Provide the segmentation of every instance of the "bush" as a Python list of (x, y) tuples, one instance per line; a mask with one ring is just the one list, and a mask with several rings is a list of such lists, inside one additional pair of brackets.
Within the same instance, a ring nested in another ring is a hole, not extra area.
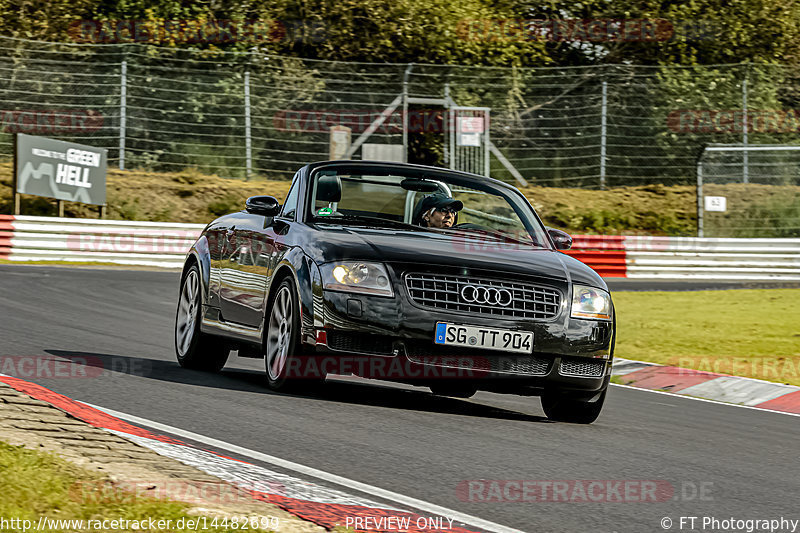
[(241, 208), (241, 200), (238, 198), (230, 195), (221, 199), (210, 202), (207, 207), (209, 213), (216, 217), (240, 210)]

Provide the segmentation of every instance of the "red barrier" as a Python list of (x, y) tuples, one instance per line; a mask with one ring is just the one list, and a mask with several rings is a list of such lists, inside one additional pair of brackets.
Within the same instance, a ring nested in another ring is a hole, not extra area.
[(582, 262), (594, 270), (602, 277), (626, 277), (626, 255), (625, 251), (606, 251), (568, 250), (563, 252)]
[(0, 215), (0, 230), (13, 231), (14, 228), (12, 223), (16, 218), (12, 215)]
[(609, 235), (588, 235), (582, 234), (580, 235), (573, 235), (573, 241), (572, 250), (625, 250), (625, 236)]
[(0, 215), (0, 259), (8, 259), (11, 253), (13, 232), (14, 228), (12, 223), (16, 218), (12, 215)]
[(585, 235), (574, 235), (572, 249), (563, 252), (581, 261), (594, 270), (602, 277), (626, 277), (626, 263), (625, 236)]

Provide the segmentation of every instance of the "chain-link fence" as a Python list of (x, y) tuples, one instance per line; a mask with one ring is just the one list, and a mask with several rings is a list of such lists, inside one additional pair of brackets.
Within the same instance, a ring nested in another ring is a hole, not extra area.
[[(707, 143), (793, 144), (800, 140), (800, 124), (798, 72), (783, 66), (734, 65), (687, 67), (612, 65), (564, 68), (504, 68), (331, 62), (265, 55), (254, 50), (246, 53), (177, 49), (140, 45), (68, 45), (0, 38), (0, 157), (11, 157), (12, 132), (37, 134), (109, 148), (109, 164), (130, 169), (165, 171), (190, 167), (228, 177), (289, 177), (306, 162), (329, 159), (332, 126), (349, 126), (354, 141), (373, 128), (365, 143), (403, 145), (409, 161), (448, 166), (447, 105), (490, 107), (490, 136), (495, 149), (490, 157), (490, 175), (513, 183), (516, 175), (532, 185), (594, 188), (653, 184), (694, 185), (698, 154)], [(378, 127), (370, 128), (382, 112), (386, 118)], [(359, 148), (351, 157), (359, 159), (365, 152)]]
[(698, 162), (698, 235), (708, 237), (800, 237), (800, 145), (739, 145), (712, 145), (706, 146)]

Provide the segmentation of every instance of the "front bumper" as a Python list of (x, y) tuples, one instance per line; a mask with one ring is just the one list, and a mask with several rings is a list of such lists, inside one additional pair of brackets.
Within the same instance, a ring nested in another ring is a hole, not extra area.
[[(464, 387), (497, 392), (531, 395), (539, 395), (549, 390), (581, 392), (595, 392), (605, 389), (610, 378), (611, 361), (606, 359), (571, 358), (546, 354), (529, 357), (515, 355), (478, 353), (477, 349), (470, 353), (451, 355), (432, 354), (424, 359), (410, 355), (402, 347), (407, 343), (399, 339), (392, 345), (399, 347), (387, 355), (351, 350), (334, 349), (318, 342), (315, 353), (323, 359), (314, 366), (330, 374), (354, 374), (362, 377), (407, 383), (422, 386), (431, 386), (448, 382)], [(581, 368), (587, 369), (582, 373), (569, 373), (569, 369)]]
[[(558, 285), (550, 280), (562, 293), (562, 308), (556, 316), (548, 320), (527, 320), (422, 308), (411, 301), (402, 283), (395, 283), (395, 297), (389, 298), (330, 291), (322, 291), (321, 316), (317, 313), (315, 342), (313, 352), (338, 359), (340, 363), (332, 365), (332, 373), (351, 373), (363, 376), (428, 386), (447, 380), (489, 391), (537, 395), (549, 390), (569, 391), (590, 393), (606, 389), (610, 378), (612, 351), (613, 325), (605, 321), (570, 319), (566, 296), (571, 288), (565, 283)], [(521, 354), (492, 350), (452, 347), (433, 344), (436, 322), (444, 322), (512, 330), (532, 331), (534, 335), (533, 354)]]

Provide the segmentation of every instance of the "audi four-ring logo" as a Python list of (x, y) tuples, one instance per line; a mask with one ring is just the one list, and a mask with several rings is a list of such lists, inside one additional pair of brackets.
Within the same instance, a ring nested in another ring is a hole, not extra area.
[(468, 303), (507, 306), (511, 304), (512, 298), (510, 291), (506, 289), (480, 285), (465, 285), (460, 292), (461, 298)]

